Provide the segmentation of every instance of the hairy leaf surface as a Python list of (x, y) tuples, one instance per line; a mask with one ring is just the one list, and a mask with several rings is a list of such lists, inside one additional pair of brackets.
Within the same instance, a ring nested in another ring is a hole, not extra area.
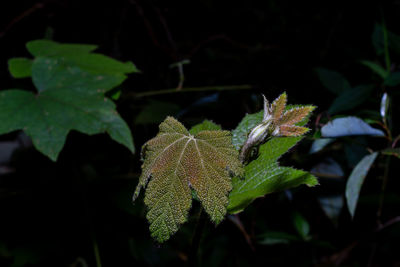
[[(247, 114), (242, 120), (239, 124), (232, 132), (232, 142), (236, 149), (240, 149), (245, 142), (248, 134), (254, 127), (262, 122), (263, 118), (263, 111), (259, 111), (259, 112), (251, 114)], [(294, 113), (301, 108), (313, 109), (316, 107), (309, 105), (286, 105), (286, 111), (294, 111)], [(303, 126), (307, 123), (309, 119), (309, 114), (304, 119), (296, 123), (295, 122), (295, 126)], [(289, 116), (292, 112), (288, 112)]]
[(165, 121), (160, 124), (160, 132), (156, 137), (150, 140), (143, 146), (144, 160), (142, 167), (142, 173), (134, 195), (134, 199), (138, 196), (141, 189), (147, 186), (144, 202), (148, 208), (147, 218), (150, 224), (150, 230), (154, 238), (159, 242), (165, 241), (178, 230), (179, 225), (185, 222), (191, 205), (192, 197), (190, 188), (194, 189), (204, 208), (213, 222), (218, 223), (225, 217), (228, 201), (228, 193), (232, 189), (230, 174), (242, 175), (242, 168), (238, 158), (238, 153), (232, 144), (230, 131), (208, 130), (200, 131), (193, 135), (179, 122), (170, 116)]
[[(273, 137), (264, 144), (260, 146), (258, 157), (245, 166), (245, 175), (243, 179), (237, 177), (233, 178), (233, 189), (230, 193), (229, 200), (228, 212), (232, 214), (239, 213), (253, 201), (258, 198), (270, 193), (283, 190), (303, 184), (310, 186), (318, 184), (318, 182), (314, 176), (304, 171), (286, 167), (279, 166), (278, 159), (298, 142), (303, 138), (301, 137)], [(236, 128), (232, 132), (232, 138), (234, 146), (238, 149), (242, 147), (246, 140), (249, 131), (259, 124), (263, 119), (263, 112), (246, 115)], [(294, 106), (288, 105), (284, 116), (282, 116), (282, 120), (291, 122), (295, 122), (295, 126), (303, 127), (308, 121), (310, 111), (316, 107), (298, 105)], [(282, 115), (283, 111), (282, 107), (286, 102), (285, 95), (277, 99), (272, 105), (280, 108), (279, 112), (275, 113)], [(304, 119), (298, 122), (298, 117), (303, 117), (308, 114)]]

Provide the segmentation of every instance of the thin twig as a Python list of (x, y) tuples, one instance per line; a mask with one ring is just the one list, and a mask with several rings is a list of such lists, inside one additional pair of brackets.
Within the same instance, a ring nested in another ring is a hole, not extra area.
[(141, 6), (136, 0), (130, 0), (130, 3), (134, 5), (136, 8), (137, 12), (142, 19), (145, 26), (147, 30), (147, 32), (150, 38), (155, 46), (160, 48), (163, 52), (168, 55), (174, 60), (174, 56), (171, 55), (171, 52), (169, 48), (165, 46), (164, 46), (160, 43), (150, 22), (147, 18), (142, 7)]
[(37, 3), (30, 8), (26, 10), (22, 13), (16, 17), (6, 26), (2, 32), (0, 32), (0, 38), (4, 36), (15, 24), (27, 17), (36, 11), (43, 8), (45, 4), (41, 3)]
[(176, 90), (176, 88), (160, 90), (143, 92), (135, 93), (129, 93), (126, 95), (130, 95), (136, 98), (145, 97), (157, 95), (172, 94), (177, 93), (192, 92), (211, 91), (215, 91), (236, 90), (249, 90), (253, 88), (251, 85), (232, 85), (230, 86), (211, 86), (199, 87), (183, 88), (180, 90)]
[(175, 61), (179, 60), (178, 50), (175, 42), (173, 39), (171, 32), (169, 28), (166, 20), (161, 11), (158, 7), (153, 6), (154, 9), (158, 15), (158, 18), (164, 29), (171, 48), (172, 48), (173, 52), (174, 52), (173, 55), (172, 55)]
[(398, 136), (394, 139), (394, 140), (392, 144), (392, 148), (395, 148), (397, 143), (400, 139), (400, 135)]
[(376, 228), (376, 232), (378, 232), (396, 223), (400, 222), (400, 216), (396, 216), (398, 217), (395, 217), (389, 220), (383, 224), (379, 225), (377, 229)]
[(255, 248), (253, 244), (252, 240), (250, 236), (247, 232), (245, 228), (238, 215), (237, 214), (235, 215), (229, 215), (228, 218), (229, 220), (235, 224), (235, 225), (240, 231), (243, 235), (245, 239), (252, 251), (255, 251)]

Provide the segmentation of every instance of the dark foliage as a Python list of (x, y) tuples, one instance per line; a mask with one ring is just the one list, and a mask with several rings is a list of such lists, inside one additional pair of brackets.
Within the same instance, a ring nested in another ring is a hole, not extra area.
[[(11, 88), (34, 89), (29, 81), (12, 79), (7, 68), (7, 59), (28, 56), (24, 44), (31, 40), (46, 38), (60, 42), (97, 44), (99, 52), (122, 61), (133, 61), (141, 72), (129, 76), (125, 83), (109, 95), (121, 90), (121, 96), (116, 102), (118, 111), (131, 128), (137, 150), (158, 132), (157, 125), (168, 115), (173, 115), (190, 127), (207, 118), (230, 130), (236, 127), (244, 114), (262, 110), (262, 93), (272, 100), (285, 90), (293, 102), (319, 106), (309, 126), (314, 133), (282, 159), (283, 165), (311, 171), (324, 161), (337, 163), (343, 174), (321, 175), (318, 188), (299, 187), (293, 190), (272, 194), (257, 200), (238, 216), (225, 219), (217, 228), (208, 222), (204, 227), (198, 250), (197, 265), (205, 266), (400, 266), (397, 244), (400, 237), (398, 158), (379, 154), (364, 183), (353, 220), (345, 206), (329, 218), (322, 208), (324, 198), (339, 206), (344, 197), (346, 182), (356, 164), (370, 151), (379, 151), (394, 144), (383, 138), (369, 137), (344, 137), (336, 140), (318, 153), (308, 154), (312, 141), (320, 136), (320, 127), (335, 116), (348, 115), (358, 116), (384, 132), (378, 113), (383, 91), (390, 95), (390, 114), (387, 124), (394, 138), (399, 135), (399, 85), (394, 78), (387, 84), (359, 61), (368, 60), (385, 65), (385, 57), (374, 46), (371, 36), (377, 24), (384, 22), (391, 35), (400, 34), (398, 23), (400, 1), (376, 1), (359, 3), (350, 1), (264, 1), (261, 7), (251, 0), (237, 5), (223, 1), (197, 1), (177, 2), (130, 0), (107, 1), (57, 0), (29, 1), (4, 1), (0, 14), (0, 90)], [(0, 137), (0, 266), (97, 266), (147, 266), (186, 265), (197, 244), (192, 239), (199, 215), (199, 204), (194, 202), (189, 220), (172, 239), (160, 246), (150, 238), (142, 199), (132, 205), (131, 199), (141, 171), (140, 153), (133, 154), (104, 135), (89, 136), (76, 132), (70, 134), (57, 162), (53, 162), (34, 149), (20, 132), (14, 132)], [(321, 84), (316, 68), (335, 70), (348, 79), (352, 90), (359, 85), (370, 85), (355, 103), (350, 100), (351, 108), (331, 110), (331, 106), (337, 95)], [(166, 94), (149, 92), (174, 88), (180, 84), (178, 68), (170, 65), (188, 59), (191, 63), (182, 65), (184, 73), (183, 89), (197, 87), (198, 91)], [(389, 44), (392, 73), (399, 71), (399, 54), (395, 43)], [(206, 90), (202, 87), (238, 86), (251, 89), (241, 90)], [(18, 147), (9, 159), (6, 153), (6, 145)]]

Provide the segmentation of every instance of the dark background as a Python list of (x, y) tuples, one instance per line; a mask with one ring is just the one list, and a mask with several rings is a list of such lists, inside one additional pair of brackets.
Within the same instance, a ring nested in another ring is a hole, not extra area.
[[(385, 21), (389, 31), (400, 34), (399, 23), (400, 1), (264, 1), (262, 6), (253, 1), (243, 1), (237, 5), (227, 1), (146, 1), (142, 0), (88, 1), (1, 1), (0, 8), (0, 88), (33, 88), (29, 81), (12, 79), (7, 69), (7, 59), (29, 55), (25, 48), (26, 41), (47, 37), (59, 42), (97, 44), (99, 52), (123, 61), (133, 61), (142, 73), (129, 76), (122, 86), (122, 97), (117, 101), (118, 111), (131, 127), (137, 152), (143, 143), (157, 133), (158, 109), (147, 109), (149, 103), (165, 103), (165, 114), (172, 110), (187, 127), (208, 118), (228, 129), (234, 129), (244, 115), (261, 109), (261, 92), (271, 100), (286, 90), (290, 103), (314, 104), (318, 106), (309, 126), (315, 133), (320, 125), (314, 124), (317, 116), (325, 123), (329, 118), (325, 113), (335, 96), (321, 85), (315, 72), (315, 67), (323, 67), (343, 73), (353, 85), (367, 83), (375, 84), (376, 88), (367, 102), (359, 110), (366, 108), (378, 110), (382, 92), (375, 76), (358, 62), (363, 59), (383, 62), (382, 57), (376, 55), (371, 39), (375, 23)], [(72, 131), (56, 164), (31, 147), (17, 150), (6, 166), (12, 171), (0, 175), (0, 266), (87, 266), (96, 266), (95, 252), (98, 248), (102, 266), (164, 266), (168, 264), (184, 265), (189, 253), (199, 205), (194, 204), (189, 221), (164, 245), (155, 244), (149, 234), (142, 198), (132, 205), (131, 197), (138, 180), (141, 162), (139, 152), (134, 155), (105, 135), (88, 136)], [(378, 164), (370, 173), (363, 190), (356, 216), (352, 221), (345, 206), (336, 225), (325, 215), (317, 200), (319, 196), (343, 194), (345, 182), (352, 168), (343, 158), (342, 142), (338, 147), (316, 155), (307, 155), (312, 140), (310, 136), (282, 159), (282, 164), (309, 170), (327, 155), (337, 158), (346, 173), (342, 179), (321, 178), (318, 188), (301, 187), (287, 192), (272, 194), (255, 202), (239, 217), (252, 241), (248, 243), (239, 228), (228, 219), (216, 227), (207, 223), (199, 251), (200, 266), (400, 266), (398, 244), (400, 229), (398, 223), (377, 232), (377, 212), (383, 167)], [(184, 65), (185, 87), (249, 85), (251, 90), (206, 91), (138, 97), (136, 93), (173, 88), (178, 85), (178, 71), (169, 65), (188, 58), (191, 64)], [(312, 238), (308, 241), (292, 241), (286, 244), (262, 245), (258, 239), (272, 230), (296, 235), (293, 225), (293, 212), (300, 212), (309, 222)], [(384, 222), (399, 215), (400, 207), (397, 159), (392, 159), (385, 208), (380, 219)], [(144, 123), (138, 123), (137, 117), (143, 110), (155, 116)], [(393, 115), (397, 110), (398, 88), (393, 88)], [(1, 141), (15, 140), (17, 133), (0, 136)], [(381, 147), (380, 142), (366, 138), (371, 147)], [(396, 69), (396, 56), (391, 59)], [(344, 114), (357, 114), (357, 109)]]

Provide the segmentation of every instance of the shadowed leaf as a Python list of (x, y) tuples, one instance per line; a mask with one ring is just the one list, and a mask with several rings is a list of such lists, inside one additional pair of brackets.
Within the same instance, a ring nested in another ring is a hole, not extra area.
[(334, 100), (328, 111), (331, 114), (337, 114), (337, 113), (345, 111), (350, 110), (362, 104), (371, 97), (370, 96), (370, 95), (373, 89), (373, 86), (367, 85), (362, 85), (347, 90), (342, 93), (337, 97)]
[(347, 79), (341, 74), (337, 72), (322, 68), (317, 68), (316, 71), (320, 80), (324, 87), (331, 91), (331, 92), (335, 94), (339, 94), (351, 88), (351, 87)]
[(383, 79), (385, 79), (389, 74), (390, 73), (386, 70), (380, 65), (374, 62), (366, 60), (362, 60), (361, 63), (369, 68)]
[(346, 194), (347, 205), (350, 213), (353, 218), (354, 216), (356, 207), (362, 185), (369, 170), (371, 166), (375, 160), (378, 154), (379, 153), (375, 152), (374, 153), (366, 156), (361, 160), (353, 170), (347, 182), (345, 196)]
[(32, 70), (31, 72), (33, 60), (26, 58), (13, 58), (8, 61), (8, 67), (11, 74), (14, 78), (23, 78), (30, 77), (32, 74)]
[(190, 132), (190, 134), (194, 135), (200, 132), (200, 131), (209, 130), (221, 130), (221, 126), (216, 124), (213, 122), (209, 120), (204, 120), (203, 122), (196, 125), (191, 128), (189, 132)]
[(321, 128), (321, 132), (323, 137), (339, 137), (344, 136), (363, 135), (380, 136), (384, 136), (384, 133), (380, 130), (373, 128), (362, 120), (356, 117), (344, 117), (342, 118), (338, 118), (331, 121), (325, 125)]

